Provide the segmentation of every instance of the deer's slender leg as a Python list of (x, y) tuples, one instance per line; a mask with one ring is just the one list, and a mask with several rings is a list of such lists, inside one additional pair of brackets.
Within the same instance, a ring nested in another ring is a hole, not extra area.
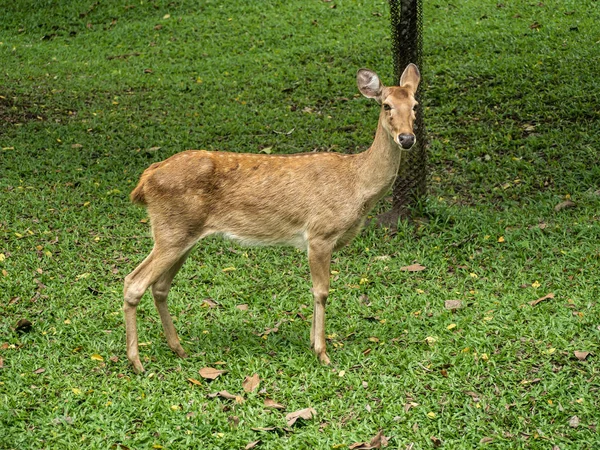
[(325, 329), (325, 309), (329, 291), (330, 275), (330, 264), (333, 247), (330, 243), (323, 241), (311, 241), (309, 244), (308, 257), (311, 276), (313, 285), (312, 290), (314, 302), (313, 320), (311, 330), (311, 343), (315, 353), (319, 359), (324, 364), (329, 364), (330, 360), (326, 352)]
[(169, 313), (167, 303), (167, 297), (174, 278), (186, 260), (191, 250), (189, 250), (168, 270), (152, 285), (152, 293), (155, 305), (158, 311), (162, 324), (166, 339), (170, 348), (182, 358), (188, 357), (181, 345), (170, 314)]
[(154, 248), (148, 257), (130, 274), (125, 278), (124, 293), (124, 312), (126, 328), (127, 352), (127, 357), (132, 364), (134, 369), (138, 373), (143, 372), (144, 369), (139, 358), (137, 329), (136, 318), (136, 309), (145, 291), (181, 259), (189, 250), (191, 246), (187, 246), (183, 248), (179, 246), (160, 246), (156, 244)]

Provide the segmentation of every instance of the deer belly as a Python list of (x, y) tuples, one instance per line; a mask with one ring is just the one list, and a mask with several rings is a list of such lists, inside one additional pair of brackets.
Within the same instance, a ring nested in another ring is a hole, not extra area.
[(294, 233), (269, 233), (271, 234), (253, 233), (225, 232), (221, 233), (224, 238), (236, 241), (243, 245), (254, 246), (276, 246), (280, 245), (287, 246), (292, 246), (304, 250), (307, 248), (307, 239), (306, 232), (302, 231), (299, 231)]

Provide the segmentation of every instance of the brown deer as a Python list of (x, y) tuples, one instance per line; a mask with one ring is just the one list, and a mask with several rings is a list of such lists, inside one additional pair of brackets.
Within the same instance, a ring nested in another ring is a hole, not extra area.
[(399, 87), (385, 87), (373, 71), (362, 69), (357, 72), (357, 86), (364, 96), (375, 99), (381, 106), (377, 130), (371, 147), (363, 153), (352, 155), (333, 153), (307, 153), (283, 156), (201, 151), (185, 151), (148, 167), (131, 195), (132, 202), (147, 206), (155, 246), (145, 260), (124, 279), (124, 308), (128, 358), (137, 373), (145, 371), (139, 358), (136, 319), (136, 307), (149, 286), (170, 348), (182, 358), (187, 356), (180, 343), (167, 307), (167, 296), (173, 279), (198, 241), (208, 235), (217, 234), (249, 244), (274, 245), (291, 245), (307, 250), (314, 301), (314, 310), (310, 335), (311, 345), (320, 361), (325, 364), (331, 362), (326, 352), (325, 327), (325, 309), (330, 283), (330, 264), (332, 252), (346, 245), (358, 234), (368, 213), (392, 185), (398, 173), (402, 151), (414, 146), (415, 95), (420, 79), (419, 69), (411, 63), (403, 72)]

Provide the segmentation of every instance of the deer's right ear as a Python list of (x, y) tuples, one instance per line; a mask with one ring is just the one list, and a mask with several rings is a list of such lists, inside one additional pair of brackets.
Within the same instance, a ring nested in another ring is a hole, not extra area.
[(357, 74), (357, 83), (359, 91), (367, 98), (372, 98), (376, 100), (381, 104), (381, 96), (383, 88), (383, 85), (380, 80), (376, 73), (368, 69), (360, 69)]

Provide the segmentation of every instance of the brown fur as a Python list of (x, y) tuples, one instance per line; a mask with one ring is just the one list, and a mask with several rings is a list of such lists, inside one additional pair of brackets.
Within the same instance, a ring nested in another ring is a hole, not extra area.
[(414, 108), (414, 93), (419, 81), (417, 66), (410, 65), (404, 73), (402, 87), (384, 87), (374, 73), (363, 69), (356, 78), (361, 92), (383, 104), (374, 143), (366, 152), (355, 155), (331, 153), (311, 153), (282, 156), (201, 151), (185, 151), (153, 165), (144, 171), (137, 186), (130, 195), (132, 201), (146, 206), (150, 217), (155, 245), (151, 254), (126, 278), (124, 307), (126, 319), (128, 356), (136, 371), (143, 371), (138, 355), (135, 319), (136, 307), (144, 291), (151, 285), (169, 345), (181, 356), (185, 357), (166, 307), (166, 297), (173, 278), (196, 242), (207, 235), (218, 234), (250, 244), (273, 245), (282, 244), (291, 245), (308, 250), (315, 302), (311, 339), (315, 352), (323, 363), (329, 363), (325, 348), (324, 325), (324, 310), (329, 288), (329, 266), (332, 251), (346, 245), (359, 231), (367, 214), (391, 186), (397, 174), (400, 162), (399, 135), (413, 135)]

